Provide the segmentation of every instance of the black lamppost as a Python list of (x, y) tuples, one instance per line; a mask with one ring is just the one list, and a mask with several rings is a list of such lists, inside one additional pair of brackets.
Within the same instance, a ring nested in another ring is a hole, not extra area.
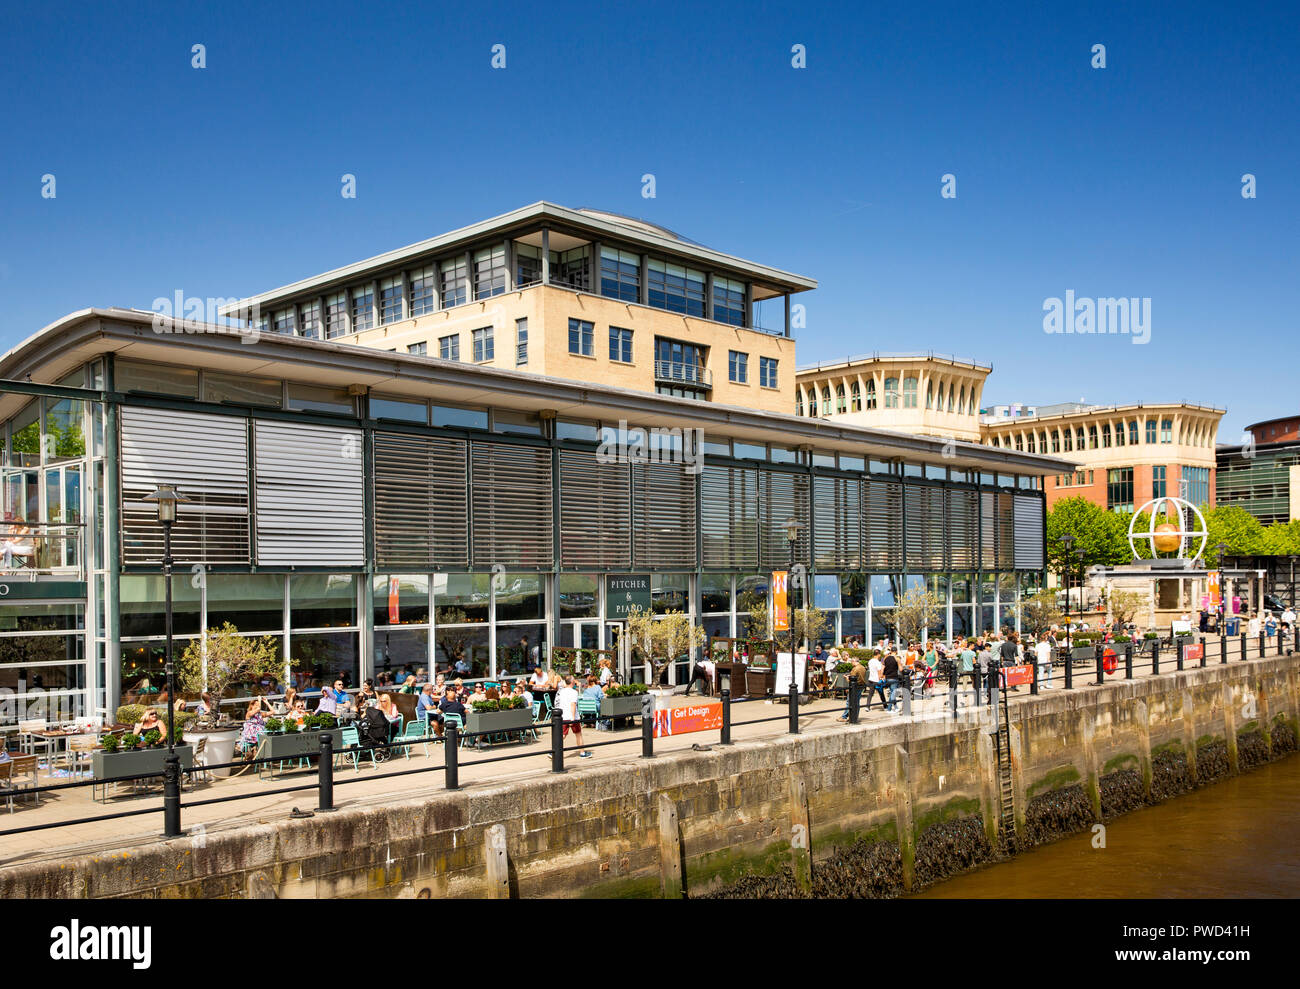
[(1226, 635), (1227, 611), (1228, 603), (1227, 599), (1224, 561), (1226, 552), (1229, 547), (1225, 542), (1219, 541), (1215, 547), (1217, 554), (1217, 563), (1219, 574), (1220, 606), (1219, 614), (1216, 618), (1220, 637)]
[(1071, 629), (1069, 593), (1072, 549), (1075, 539), (1072, 533), (1066, 532), (1059, 538), (1064, 548), (1064, 563), (1065, 599), (1066, 637), (1066, 648), (1067, 664), (1071, 655), (1070, 636)]
[(164, 553), (162, 561), (165, 589), (165, 626), (166, 636), (165, 669), (168, 699), (167, 720), (167, 735), (168, 753), (164, 763), (164, 815), (165, 837), (177, 837), (181, 835), (180, 816), (180, 768), (174, 745), (174, 715), (176, 696), (173, 656), (173, 625), (171, 529), (177, 518), (177, 504), (191, 500), (178, 493), (174, 485), (164, 484), (143, 500), (156, 503), (158, 519), (162, 526), (164, 535)]

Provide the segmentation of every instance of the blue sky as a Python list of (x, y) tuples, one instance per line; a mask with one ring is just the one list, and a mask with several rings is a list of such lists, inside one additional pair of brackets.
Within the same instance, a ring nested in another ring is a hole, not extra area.
[[(8, 141), (0, 156), (0, 345), (6, 349), (64, 313), (91, 305), (150, 306), (156, 296), (235, 296), (267, 289), (541, 199), (639, 215), (718, 249), (817, 278), (798, 343), (800, 364), (875, 350), (931, 349), (992, 363), (986, 402), (1191, 400), (1228, 408), (1220, 440), (1234, 440), (1245, 423), (1295, 411), (1300, 183), (1300, 30), (1285, 5), (1025, 5), (1002, 12), (929, 4), (870, 11), (855, 4), (564, 4), (358, 5), (275, 3), (30, 6), (10, 21), (0, 111)], [(1047, 335), (1042, 328), (1044, 299), (1075, 296), (1151, 298), (1151, 342), (1140, 347), (1124, 336)], [(357, 199), (339, 196), (342, 174), (357, 176)], [(490, 68), (491, 46), (506, 44), (506, 69)], [(191, 45), (206, 45), (207, 68), (191, 68)], [(1256, 175), (1257, 199), (1242, 198), (1242, 174)], [(956, 199), (939, 196), (944, 173), (956, 175)], [(55, 175), (57, 198), (41, 198), (41, 175)], [(806, 45), (807, 68), (792, 68), (792, 45)], [(1106, 45), (1106, 68), (1091, 68), (1093, 44)], [(655, 174), (656, 198), (642, 198), (642, 174)]]

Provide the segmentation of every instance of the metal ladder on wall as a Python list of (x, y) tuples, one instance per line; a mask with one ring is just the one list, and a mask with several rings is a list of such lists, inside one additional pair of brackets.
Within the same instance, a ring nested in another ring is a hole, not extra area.
[(995, 729), (994, 733), (998, 767), (999, 793), (1000, 805), (999, 809), (1000, 833), (1006, 851), (1015, 851), (1015, 829), (1011, 751), (1009, 729), (1009, 712), (1004, 675), (998, 672), (1000, 698), (994, 706)]

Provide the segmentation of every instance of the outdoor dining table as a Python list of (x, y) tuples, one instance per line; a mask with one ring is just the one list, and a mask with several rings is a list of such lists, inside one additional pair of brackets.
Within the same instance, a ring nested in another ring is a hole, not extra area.
[(67, 740), (72, 737), (88, 734), (88, 732), (80, 730), (44, 729), (26, 732), (32, 737), (42, 741), (51, 743), (52, 747), (46, 757), (46, 766), (51, 768), (56, 760), (59, 746), (62, 746), (65, 757), (67, 753)]

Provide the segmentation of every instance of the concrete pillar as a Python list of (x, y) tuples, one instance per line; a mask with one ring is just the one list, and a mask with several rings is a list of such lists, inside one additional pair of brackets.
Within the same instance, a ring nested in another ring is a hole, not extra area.
[(509, 868), (505, 827), (500, 822), (491, 826), (486, 830), (484, 845), (486, 872), (486, 882), (485, 899), (510, 899)]
[(801, 770), (793, 767), (789, 782), (791, 828), (790, 832), (791, 866), (796, 884), (804, 895), (811, 895), (812, 887), (810, 825), (805, 778)]
[(1238, 746), (1236, 728), (1236, 712), (1234, 706), (1234, 700), (1232, 682), (1225, 680), (1223, 684), (1223, 708), (1225, 739), (1230, 772), (1235, 775), (1239, 772)]
[(1102, 819), (1101, 797), (1099, 786), (1099, 768), (1095, 742), (1095, 727), (1088, 715), (1084, 712), (1081, 716), (1083, 745), (1083, 757), (1086, 781), (1085, 788), (1095, 822), (1100, 823)]
[(662, 792), (659, 796), (658, 831), (662, 896), (667, 899), (681, 899), (683, 895), (683, 880), (681, 864), (681, 843), (677, 811), (674, 801)]
[(902, 875), (904, 892), (911, 892), (913, 888), (915, 860), (915, 837), (913, 831), (910, 770), (910, 755), (902, 745), (895, 745), (895, 776), (896, 780), (895, 799), (896, 826), (902, 861)]
[(1196, 764), (1196, 745), (1195, 720), (1193, 700), (1190, 691), (1184, 690), (1182, 696), (1183, 745), (1186, 755), (1190, 780), (1194, 783), (1198, 780)]
[(1149, 802), (1151, 798), (1153, 775), (1152, 756), (1150, 738), (1150, 729), (1149, 712), (1146, 703), (1139, 699), (1134, 702), (1134, 721), (1138, 738), (1138, 753), (1144, 800)]

